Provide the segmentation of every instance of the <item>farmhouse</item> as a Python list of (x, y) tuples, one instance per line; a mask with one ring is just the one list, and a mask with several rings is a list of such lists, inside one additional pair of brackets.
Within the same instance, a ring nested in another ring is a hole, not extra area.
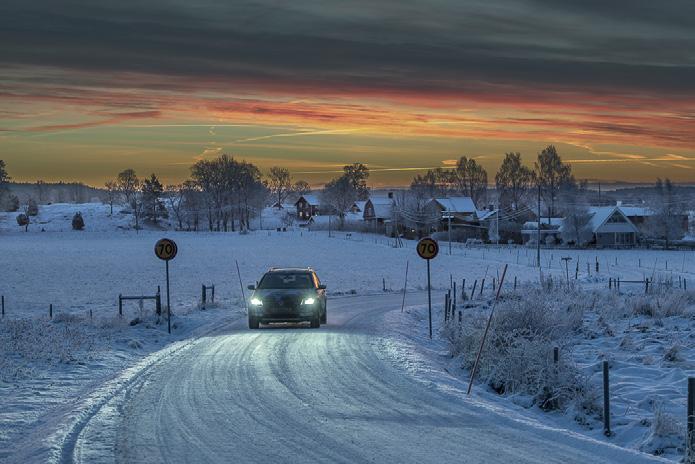
[(300, 220), (306, 221), (320, 214), (320, 203), (318, 197), (314, 195), (310, 194), (306, 194), (299, 197), (295, 204), (297, 211), (297, 218)]
[(597, 246), (632, 246), (636, 244), (639, 231), (635, 225), (631, 222), (619, 206), (610, 206), (608, 207), (592, 207), (588, 209), (592, 215), (589, 222), (589, 225), (594, 235), (594, 240)]
[(366, 201), (364, 206), (363, 215), (363, 220), (377, 231), (381, 228), (384, 232), (387, 224), (391, 222), (393, 215), (393, 209), (394, 205), (393, 194), (389, 193), (388, 197), (373, 197)]

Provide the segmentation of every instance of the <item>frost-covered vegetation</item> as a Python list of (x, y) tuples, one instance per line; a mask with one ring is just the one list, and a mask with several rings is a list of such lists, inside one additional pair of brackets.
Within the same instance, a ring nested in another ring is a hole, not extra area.
[[(682, 457), (685, 443), (686, 378), (695, 375), (695, 350), (695, 299), (692, 293), (673, 288), (661, 287), (648, 294), (622, 294), (609, 290), (584, 289), (576, 285), (550, 285), (546, 279), (544, 286), (525, 286), (514, 292), (503, 292), (495, 310), (478, 372), (478, 383), (483, 384), (491, 394), (504, 396), (521, 406), (554, 413), (555, 421), (565, 417), (586, 433), (599, 436), (602, 428), (601, 362), (608, 359), (610, 367), (613, 434), (612, 441), (649, 453), (676, 458)], [(441, 336), (447, 342), (452, 360), (462, 368), (462, 379), (472, 370), (492, 304), (491, 299), (458, 302), (457, 312), (462, 311), (461, 324), (457, 315), (442, 323)], [(555, 363), (553, 350), (558, 347), (559, 360)]]

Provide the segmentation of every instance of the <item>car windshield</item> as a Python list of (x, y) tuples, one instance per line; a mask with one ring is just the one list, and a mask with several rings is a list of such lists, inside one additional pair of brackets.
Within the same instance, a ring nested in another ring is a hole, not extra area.
[(262, 279), (258, 287), (260, 289), (305, 289), (313, 287), (312, 281), (308, 273), (267, 273)]

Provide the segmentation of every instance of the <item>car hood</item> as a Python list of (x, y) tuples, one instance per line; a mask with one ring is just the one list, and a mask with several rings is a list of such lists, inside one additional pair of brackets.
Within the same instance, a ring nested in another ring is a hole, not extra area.
[(290, 297), (299, 299), (308, 296), (315, 296), (317, 292), (313, 289), (255, 289), (253, 296), (257, 298), (263, 299), (267, 298), (270, 299), (283, 297), (284, 298)]

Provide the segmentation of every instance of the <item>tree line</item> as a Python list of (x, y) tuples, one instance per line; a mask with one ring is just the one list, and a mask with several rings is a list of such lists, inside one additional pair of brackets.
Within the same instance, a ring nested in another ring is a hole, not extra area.
[(106, 199), (112, 215), (114, 205), (125, 204), (133, 214), (136, 228), (142, 227), (142, 222), (156, 224), (163, 219), (172, 219), (179, 230), (194, 230), (224, 231), (249, 230), (252, 218), (259, 216), (271, 197), (280, 205), (292, 194), (302, 194), (310, 191), (309, 184), (301, 179), (293, 183), (288, 169), (274, 166), (264, 178), (258, 167), (251, 163), (224, 154), (216, 158), (197, 161), (190, 169), (190, 178), (178, 184), (163, 185), (155, 173), (141, 180), (133, 169), (126, 169), (104, 184)]

